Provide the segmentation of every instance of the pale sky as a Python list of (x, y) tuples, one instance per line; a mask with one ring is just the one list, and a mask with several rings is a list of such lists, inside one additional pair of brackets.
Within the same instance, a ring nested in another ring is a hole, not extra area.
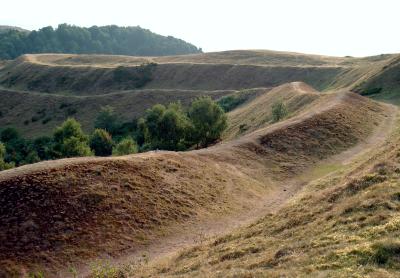
[(4, 0), (1, 4), (0, 25), (13, 25), (32, 30), (51, 25), (55, 27), (61, 22), (81, 26), (103, 25), (140, 26), (163, 35), (170, 35), (190, 42), (207, 52), (237, 49), (265, 49), (342, 56), (362, 56), (386, 53), (400, 53), (400, 0), (390, 0), (248, 0), (242, 1), (228, 0), (108, 0)]

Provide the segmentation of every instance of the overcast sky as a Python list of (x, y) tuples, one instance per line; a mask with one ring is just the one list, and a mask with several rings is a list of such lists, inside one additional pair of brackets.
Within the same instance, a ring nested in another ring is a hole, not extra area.
[(67, 23), (82, 26), (103, 25), (140, 26), (163, 35), (171, 35), (185, 40), (203, 48), (205, 52), (235, 49), (266, 49), (343, 56), (347, 55), (358, 56), (400, 52), (400, 0), (390, 0), (246, 0), (242, 1), (231, 0), (98, 0), (6, 0), (1, 3), (0, 25), (16, 25), (31, 30), (50, 25), (56, 26), (60, 23)]

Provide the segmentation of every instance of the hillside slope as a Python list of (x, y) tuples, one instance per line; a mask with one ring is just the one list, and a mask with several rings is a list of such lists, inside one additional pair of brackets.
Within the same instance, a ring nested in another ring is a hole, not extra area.
[[(127, 120), (141, 115), (144, 110), (157, 102), (163, 103), (181, 99), (184, 103), (200, 95), (210, 95), (215, 99), (237, 91), (270, 88), (290, 82), (303, 81), (317, 89), (325, 91), (343, 89), (350, 90), (379, 99), (394, 103), (399, 103), (397, 68), (399, 57), (396, 53), (361, 58), (324, 56), (262, 50), (238, 50), (221, 52), (159, 57), (141, 57), (109, 55), (44, 54), (24, 55), (15, 60), (4, 63), (0, 62), (0, 85), (5, 89), (0, 91), (0, 95), (4, 101), (0, 109), (0, 124), (4, 127), (15, 126), (25, 135), (30, 137), (49, 134), (49, 130), (70, 116), (78, 117), (87, 132), (93, 129), (93, 119), (101, 106), (105, 103), (115, 106), (115, 110)], [(257, 115), (246, 115), (237, 110), (236, 115), (245, 117), (247, 122), (232, 121), (235, 130), (229, 130), (230, 136), (238, 136), (241, 124), (248, 132), (267, 121), (268, 109), (249, 125), (249, 120)], [(53, 106), (66, 106), (59, 102), (71, 103), (70, 112)], [(43, 116), (42, 109), (48, 110), (45, 116), (37, 121), (31, 120)], [(28, 95), (28, 92), (41, 94)], [(293, 98), (292, 103), (296, 103), (297, 99)]]
[(152, 264), (133, 267), (130, 273), (131, 277), (398, 277), (400, 268), (399, 259), (399, 219), (400, 215), (399, 180), (400, 122), (397, 116), (395, 130), (389, 137), (354, 159), (347, 162), (345, 167), (306, 184), (298, 194), (280, 209), (273, 213), (267, 214), (251, 225), (244, 227), (233, 232), (180, 252), (172, 257), (163, 258)]
[(140, 117), (144, 114), (145, 110), (156, 104), (166, 104), (179, 101), (185, 106), (189, 104), (195, 98), (201, 96), (209, 96), (214, 99), (236, 92), (231, 90), (215, 91), (191, 90), (173, 90), (151, 89), (121, 91), (103, 95), (85, 96), (75, 96), (48, 94), (29, 91), (19, 91), (0, 88), (0, 95), (2, 99), (0, 103), (0, 126), (4, 128), (11, 126), (17, 128), (23, 135), (31, 138), (51, 134), (55, 127), (61, 124), (68, 117), (74, 117), (82, 124), (83, 128), (86, 132), (90, 132), (93, 128), (94, 121), (102, 107), (110, 104), (115, 110), (123, 121), (131, 121)]
[[(282, 203), (299, 189), (304, 184), (292, 180), (309, 169), (316, 167), (317, 163), (334, 156), (360, 143), (371, 135), (377, 127), (387, 122), (393, 109), (351, 93), (342, 92), (321, 95), (311, 103), (310, 108), (283, 122), (259, 129), (236, 140), (230, 141), (202, 150), (181, 153), (163, 152), (153, 152), (130, 156), (110, 158), (78, 158), (39, 163), (0, 172), (0, 227), (0, 265), (9, 272), (26, 273), (35, 269), (57, 269), (105, 254), (120, 255), (143, 249), (144, 245), (171, 233), (176, 225), (189, 226), (194, 223), (221, 217), (234, 216), (265, 206)], [(304, 94), (305, 85), (287, 85), (298, 90), (298, 94)]]
[(272, 107), (274, 103), (281, 101), (284, 103), (288, 111), (288, 117), (292, 117), (304, 110), (315, 100), (319, 99), (319, 92), (302, 82), (293, 82), (291, 83), (282, 85), (266, 91), (267, 92), (253, 99), (248, 103), (239, 107), (228, 113), (228, 127), (224, 134), (224, 139), (227, 140), (239, 137), (239, 136), (250, 133), (258, 129), (258, 128), (273, 124), (272, 115)]
[(294, 81), (302, 81), (320, 90), (343, 88), (356, 88), (368, 82), (393, 66), (398, 59), (398, 55), (383, 55), (360, 58), (345, 58), (259, 50), (248, 51), (242, 50), (177, 56), (157, 57), (142, 57), (98, 55), (50, 54), (25, 55), (17, 59), (0, 72), (0, 82), (3, 86), (25, 90), (32, 90), (50, 93), (66, 93), (82, 95), (101, 94), (122, 89), (135, 89), (135, 83), (126, 82), (121, 84), (121, 80), (115, 80), (115, 71), (123, 69), (129, 74), (133, 75), (135, 70), (140, 64), (151, 63), (156, 63), (150, 82), (143, 84), (148, 88), (220, 90), (225, 89), (238, 89), (275, 86)]

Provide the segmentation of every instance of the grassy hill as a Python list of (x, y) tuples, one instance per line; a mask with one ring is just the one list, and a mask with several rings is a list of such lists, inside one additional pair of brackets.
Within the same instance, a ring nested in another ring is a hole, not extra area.
[[(306, 100), (296, 108), (287, 120), (272, 125), (268, 123), (237, 139), (225, 142), (206, 149), (187, 152), (152, 152), (130, 156), (109, 158), (78, 158), (38, 163), (0, 172), (0, 225), (0, 238), (5, 244), (0, 245), (0, 264), (7, 274), (33, 271), (55, 271), (74, 265), (85, 274), (85, 267), (78, 263), (84, 261), (88, 262), (104, 254), (119, 256), (136, 252), (141, 255), (152, 242), (158, 242), (171, 235), (185, 235), (185, 231), (193, 236), (193, 227), (205, 227), (205, 231), (213, 229), (213, 221), (221, 221), (225, 227), (229, 218), (234, 219), (256, 212), (260, 216), (277, 209), (309, 181), (327, 174), (319, 166), (328, 159), (335, 159), (337, 165), (360, 151), (356, 149), (367, 139), (388, 128), (388, 122), (395, 117), (395, 108), (377, 103), (352, 93), (344, 92), (321, 94), (304, 84), (294, 83), (279, 88), (268, 91), (254, 99), (261, 98), (268, 104), (268, 99), (264, 97), (279, 91), (288, 102), (295, 97), (312, 96), (312, 101)], [(238, 238), (234, 234), (218, 241), (210, 247), (203, 247), (182, 254), (178, 261), (165, 267), (155, 267), (149, 270), (156, 277), (168, 274), (190, 276), (228, 269), (225, 273), (229, 275), (229, 261), (242, 258), (237, 268), (248, 261), (243, 259), (248, 254), (261, 260), (266, 257), (255, 256), (261, 252), (274, 252), (267, 248), (267, 241), (261, 245), (262, 233), (254, 233), (250, 230), (247, 239), (229, 247), (225, 245)], [(310, 216), (306, 212), (291, 222), (287, 215), (272, 225), (265, 224), (278, 233), (284, 233), (290, 228), (300, 227)], [(251, 100), (240, 108), (251, 111), (255, 105)], [(254, 224), (249, 229), (264, 229), (262, 224)], [(208, 248), (210, 256), (202, 252), (203, 248)], [(312, 201), (308, 198), (310, 210), (314, 208)], [(300, 213), (306, 209), (302, 207), (294, 209)], [(289, 240), (288, 234), (282, 234), (283, 238)]]
[[(85, 130), (91, 131), (93, 119), (102, 105), (109, 104), (115, 107), (117, 112), (127, 120), (140, 116), (145, 109), (158, 102), (165, 104), (171, 101), (181, 100), (185, 104), (195, 97), (202, 95), (210, 95), (215, 99), (240, 91), (258, 88), (269, 88), (289, 82), (302, 81), (319, 90), (349, 89), (365, 95), (395, 103), (399, 103), (397, 72), (399, 56), (394, 54), (382, 55), (362, 58), (342, 57), (334, 57), (262, 50), (241, 50), (176, 56), (154, 57), (141, 57), (106, 55), (49, 54), (24, 55), (13, 61), (0, 63), (0, 85), (4, 88), (0, 93), (4, 100), (0, 105), (0, 123), (2, 127), (15, 126), (25, 135), (30, 137), (45, 134), (69, 116), (77, 117), (83, 124)], [(255, 108), (248, 113), (240, 110), (235, 112), (237, 119), (233, 119), (227, 138), (238, 135), (240, 126), (251, 131), (267, 121), (268, 110), (260, 110), (255, 101)], [(299, 101), (296, 96), (289, 104), (290, 109)]]
[(344, 167), (334, 170), (329, 174), (306, 184), (300, 192), (280, 209), (273, 213), (267, 214), (252, 224), (221, 237), (213, 238), (206, 242), (179, 252), (171, 258), (163, 258), (150, 265), (133, 268), (132, 273), (141, 273), (140, 277), (294, 277), (399, 277), (399, 271), (399, 192), (398, 160), (399, 146), (399, 123), (397, 118), (396, 127), (387, 141), (377, 147), (371, 148), (361, 156), (347, 162)]
[(3, 33), (9, 32), (11, 30), (22, 32), (29, 32), (28, 30), (18, 27), (14, 26), (2, 25), (0, 25), (0, 34)]

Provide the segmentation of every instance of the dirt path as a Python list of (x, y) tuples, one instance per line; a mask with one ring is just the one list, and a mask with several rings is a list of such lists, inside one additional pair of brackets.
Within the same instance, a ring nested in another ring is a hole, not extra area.
[[(307, 183), (331, 173), (336, 170), (329, 171), (322, 174), (316, 174), (310, 169), (300, 177), (277, 184), (276, 189), (258, 203), (254, 204), (254, 208), (245, 212), (220, 218), (215, 218), (197, 222), (188, 223), (174, 227), (169, 235), (152, 242), (147, 247), (124, 256), (117, 259), (109, 257), (102, 258), (107, 262), (118, 265), (127, 264), (134, 264), (139, 262), (145, 258), (148, 262), (170, 257), (182, 250), (221, 235), (229, 233), (240, 227), (248, 225), (269, 213), (273, 213), (278, 210), (300, 190)], [(387, 116), (384, 121), (380, 122), (370, 136), (355, 146), (333, 157), (321, 162), (321, 164), (330, 163), (345, 165), (372, 149), (384, 143), (386, 139), (394, 129), (394, 124), (398, 114), (398, 108), (394, 106), (384, 104)], [(85, 277), (90, 274), (90, 270), (87, 266), (79, 268), (79, 277)]]

